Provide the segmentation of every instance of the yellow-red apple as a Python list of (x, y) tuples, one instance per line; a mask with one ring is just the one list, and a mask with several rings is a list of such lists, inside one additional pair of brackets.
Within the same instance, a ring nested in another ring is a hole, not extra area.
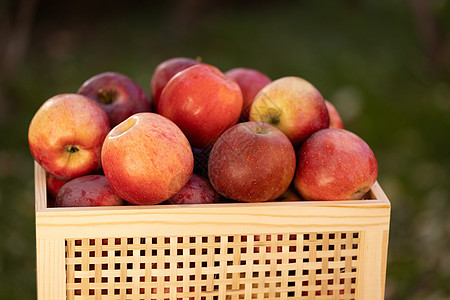
[(181, 130), (170, 120), (160, 115), (153, 113), (137, 113), (113, 128), (105, 139), (102, 150), (102, 162), (104, 174), (113, 188), (125, 201), (135, 204), (155, 204), (163, 202), (179, 192), (188, 181), (192, 173), (193, 167), (193, 154), (189, 142)]
[(325, 104), (326, 104), (329, 115), (330, 122), (329, 123), (329, 128), (344, 129), (343, 121), (342, 120), (335, 106), (330, 102), (326, 100), (325, 99)]
[(168, 203), (173, 204), (202, 204), (215, 203), (220, 201), (220, 196), (211, 186), (208, 180), (198, 175), (193, 173), (190, 178), (186, 185), (175, 195), (171, 197), (168, 201)]
[(373, 152), (366, 142), (360, 137), (349, 131), (342, 129), (323, 129), (310, 136), (303, 144), (297, 152), (297, 168), (293, 183), (301, 196), (306, 200), (334, 200), (361, 199), (373, 185), (377, 179), (378, 171), (377, 161)]
[(201, 63), (198, 61), (190, 58), (184, 57), (175, 57), (163, 61), (156, 67), (153, 73), (150, 84), (150, 91), (154, 107), (157, 108), (159, 100), (160, 95), (163, 89), (167, 83), (174, 75), (190, 66)]
[(147, 112), (151, 110), (151, 105), (145, 92), (139, 85), (128, 76), (115, 72), (105, 72), (96, 75), (85, 81), (79, 89), (77, 93), (87, 96), (98, 102), (107, 113), (112, 127), (113, 127), (126, 119), (133, 114), (140, 112)]
[(253, 122), (243, 122), (232, 127), (222, 134), (214, 145), (209, 157), (208, 168), (209, 177), (211, 184), (216, 191), (224, 197), (240, 201), (251, 202), (259, 202), (273, 200), (282, 195), (288, 188), (294, 176), (296, 158), (294, 149), (289, 139), (278, 129), (268, 124)]
[(157, 111), (177, 124), (186, 135), (193, 147), (200, 148), (213, 144), (222, 133), (228, 128), (237, 123), (242, 109), (242, 93), (237, 83), (231, 78), (223, 74), (220, 70), (213, 66), (205, 64), (198, 64), (187, 68), (173, 76), (163, 90), (160, 96)]
[(329, 126), (329, 117), (325, 102), (320, 92), (310, 82), (298, 77), (290, 76), (278, 79), (265, 86), (256, 96), (250, 111), (250, 121), (254, 121), (266, 123), (276, 127), (282, 131), (291, 141), (296, 149), (307, 137), (315, 132)]
[(248, 121), (250, 109), (252, 104), (255, 97), (262, 88), (272, 81), (268, 76), (261, 72), (257, 70), (249, 68), (239, 67), (228, 70), (225, 74), (226, 75), (232, 78), (237, 82), (240, 87), (243, 97), (243, 106), (240, 121)]
[(105, 176), (101, 175), (86, 175), (71, 180), (61, 187), (57, 195), (55, 205), (57, 207), (76, 207), (99, 206), (116, 206), (123, 205), (123, 201), (112, 188), (109, 184)]
[(100, 105), (93, 100), (85, 96), (76, 94), (61, 94), (48, 99), (36, 112), (30, 124), (28, 134), (29, 145), (32, 156), (46, 171), (61, 180), (67, 180), (94, 172), (102, 167), (100, 157), (103, 141), (110, 129), (110, 123), (107, 115)]

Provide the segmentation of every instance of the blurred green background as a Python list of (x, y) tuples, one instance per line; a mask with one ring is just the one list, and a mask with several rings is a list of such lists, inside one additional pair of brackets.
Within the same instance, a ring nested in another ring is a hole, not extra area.
[(117, 71), (130, 76), (148, 92), (150, 79), (156, 65), (166, 59), (174, 56), (201, 57), (203, 61), (217, 66), (223, 71), (240, 66), (258, 69), (274, 79), (289, 75), (300, 76), (310, 81), (339, 109), (347, 128), (364, 138), (375, 152), (379, 165), (379, 181), (392, 203), (392, 213), (387, 274), (386, 299), (450, 299), (450, 134), (450, 0), (376, 1), (372, 0), (312, 1), (204, 1), (106, 1), (6, 0), (0, 2), (0, 188), (0, 299), (36, 299), (33, 159), (28, 151), (27, 132), (32, 116), (45, 100), (58, 93), (75, 92), (87, 78), (104, 71)]

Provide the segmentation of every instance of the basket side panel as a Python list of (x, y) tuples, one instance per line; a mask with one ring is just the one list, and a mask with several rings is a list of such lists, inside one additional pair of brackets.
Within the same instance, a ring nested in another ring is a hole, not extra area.
[[(38, 283), (42, 299), (61, 299), (88, 299), (107, 296), (131, 299), (175, 299), (179, 297), (186, 299), (259, 299), (309, 299), (313, 297), (328, 299), (383, 299), (388, 230), (389, 226), (389, 208), (357, 209), (324, 208), (310, 211), (302, 218), (290, 214), (276, 219), (269, 213), (245, 215), (253, 220), (242, 222), (239, 233), (229, 229), (239, 225), (224, 219), (232, 214), (216, 215), (216, 219), (225, 218), (213, 227), (207, 218), (204, 224), (196, 213), (195, 220), (172, 227), (171, 221), (145, 230), (159, 215), (151, 214), (137, 215), (134, 210), (128, 217), (152, 220), (128, 227), (128, 221), (120, 224), (117, 219), (123, 217), (114, 212), (116, 222), (104, 223), (106, 219), (112, 220), (111, 214), (107, 212), (84, 217), (63, 213), (67, 218), (48, 212), (37, 212), (38, 263)], [(195, 217), (187, 214), (170, 214), (166, 213), (167, 220), (178, 218), (185, 221)], [(329, 216), (330, 225), (317, 226), (324, 223), (324, 214)], [(347, 217), (335, 217), (345, 211)], [(368, 220), (366, 225), (361, 219)], [(70, 233), (75, 226), (76, 231)]]

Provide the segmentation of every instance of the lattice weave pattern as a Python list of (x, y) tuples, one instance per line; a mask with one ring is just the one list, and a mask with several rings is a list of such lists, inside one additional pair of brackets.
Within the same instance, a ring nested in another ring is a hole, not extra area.
[(67, 299), (74, 299), (263, 299), (355, 299), (361, 232), (324, 232), (322, 233), (304, 233), (214, 236), (134, 237), (83, 239), (66, 239), (66, 261)]

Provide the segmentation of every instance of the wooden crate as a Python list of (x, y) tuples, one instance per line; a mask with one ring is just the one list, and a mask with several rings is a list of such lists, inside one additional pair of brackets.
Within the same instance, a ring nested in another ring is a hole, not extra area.
[(384, 299), (384, 294), (390, 215), (390, 202), (377, 182), (366, 196), (367, 200), (330, 202), (285, 201), (249, 204), (243, 203), (230, 203), (203, 205), (172, 205), (84, 208), (47, 208), (46, 172), (35, 162), (37, 265), (38, 299), (371, 299)]

